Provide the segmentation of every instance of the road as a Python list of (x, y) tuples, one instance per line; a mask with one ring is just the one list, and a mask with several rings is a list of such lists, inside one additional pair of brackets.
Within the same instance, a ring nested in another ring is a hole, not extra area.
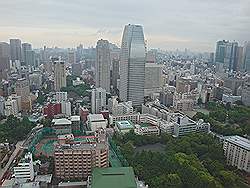
[[(23, 149), (22, 146), (24, 142), (25, 141), (19, 141), (16, 145), (16, 147), (14, 151), (10, 157), (9, 160), (3, 169), (1, 169), (0, 174), (0, 179), (1, 181), (4, 176), (6, 172), (7, 172), (13, 161), (16, 157)], [(3, 182), (2, 180), (1, 182)]]

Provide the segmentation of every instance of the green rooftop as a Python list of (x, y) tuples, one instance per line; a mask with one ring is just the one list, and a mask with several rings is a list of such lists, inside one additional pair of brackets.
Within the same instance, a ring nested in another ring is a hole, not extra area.
[(91, 187), (94, 188), (137, 188), (137, 185), (136, 185), (134, 172), (132, 167), (120, 167), (118, 168), (95, 168), (92, 173), (92, 183)]

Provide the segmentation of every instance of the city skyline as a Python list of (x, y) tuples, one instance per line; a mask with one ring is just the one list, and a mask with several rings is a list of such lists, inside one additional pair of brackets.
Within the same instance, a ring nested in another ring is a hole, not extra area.
[[(239, 41), (239, 44), (249, 40), (248, 29), (250, 26), (249, 17), (250, 7), (246, 0), (234, 1), (218, 1), (206, 2), (195, 0), (190, 1), (184, 0), (175, 1), (175, 2), (156, 0), (153, 5), (150, 1), (141, 1), (133, 2), (132, 7), (130, 2), (119, 2), (111, 0), (103, 2), (91, 1), (92, 2), (78, 1), (71, 2), (63, 1), (58, 2), (49, 0), (34, 2), (29, 0), (19, 1), (15, 0), (10, 2), (0, 2), (0, 16), (5, 18), (0, 20), (0, 40), (8, 42), (9, 38), (19, 38), (23, 41), (31, 43), (35, 48), (39, 48), (43, 46), (74, 47), (81, 43), (86, 47), (95, 46), (96, 41), (101, 38), (106, 39), (120, 46), (122, 35), (123, 26), (129, 23), (143, 25), (148, 48), (159, 48), (169, 50), (181, 49), (188, 48), (194, 51), (214, 51), (215, 47), (214, 43), (219, 40), (226, 39)], [(14, 6), (20, 8), (17, 10), (13, 9)]]

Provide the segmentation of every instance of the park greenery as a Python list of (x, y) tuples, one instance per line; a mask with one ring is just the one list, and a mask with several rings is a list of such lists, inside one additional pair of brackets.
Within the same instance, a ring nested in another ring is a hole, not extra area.
[(74, 76), (70, 75), (69, 77), (68, 75), (66, 80), (67, 86), (62, 88), (61, 87), (61, 91), (65, 92), (69, 92), (70, 94), (70, 92), (76, 94), (78, 97), (85, 96), (88, 94), (87, 91), (88, 90), (90, 89), (90, 85), (88, 84), (82, 84), (75, 86), (73, 86), (73, 80), (77, 79), (76, 78), (76, 76)]
[(21, 120), (17, 118), (12, 115), (10, 115), (5, 122), (0, 124), (0, 142), (2, 143), (7, 142), (11, 143), (15, 143), (19, 141), (24, 140), (35, 125), (31, 122), (29, 121), (27, 117), (25, 117)]
[[(160, 136), (142, 136), (136, 135), (132, 132), (122, 135), (115, 134), (113, 139), (120, 149), (122, 153), (127, 160), (129, 165), (133, 167), (136, 175), (147, 183), (151, 188), (182, 187), (188, 188), (201, 187), (215, 188), (218, 187), (248, 187), (245, 184), (243, 179), (238, 175), (238, 171), (229, 167), (225, 163), (225, 159), (223, 153), (222, 144), (215, 138), (210, 135), (202, 134), (193, 134), (179, 138), (174, 138), (167, 134), (163, 134)], [(145, 150), (138, 152), (137, 148), (141, 146), (146, 146), (149, 144), (154, 144), (159, 142), (165, 146), (165, 150), (160, 152), (156, 152)]]
[(224, 135), (250, 135), (250, 108), (242, 105), (232, 105), (228, 104), (224, 105), (224, 104), (213, 102), (209, 102), (206, 107), (209, 111), (208, 115), (199, 112), (194, 116), (194, 120), (203, 119), (211, 124), (211, 130), (216, 133)]

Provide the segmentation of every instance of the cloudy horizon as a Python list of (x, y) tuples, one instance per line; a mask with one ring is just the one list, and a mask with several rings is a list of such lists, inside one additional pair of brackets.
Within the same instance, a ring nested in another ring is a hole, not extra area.
[(32, 43), (35, 48), (44, 46), (75, 47), (81, 43), (86, 47), (95, 46), (98, 39), (102, 38), (107, 40), (120, 46), (121, 39), (124, 26), (129, 23), (142, 25), (144, 29), (144, 33), (148, 48), (160, 48), (166, 50), (182, 49), (187, 48), (196, 51), (214, 51), (216, 41), (224, 39), (237, 41), (241, 44), (245, 41), (250, 41), (250, 36), (249, 32), (250, 24), (250, 3), (246, 0), (212, 0), (208, 1), (200, 0), (178, 0), (174, 1), (164, 0), (156, 0), (152, 1), (146, 0), (140, 0), (136, 1), (132, 0), (123, 1), (115, 0), (97, 1), (73, 0), (75, 1), (62, 0), (58, 1), (54, 0), (32, 1), (34, 0), (11, 0), (11, 1), (0, 1), (0, 17), (5, 19), (0, 19), (0, 41), (7, 41), (11, 38), (19, 38), (24, 42)]

